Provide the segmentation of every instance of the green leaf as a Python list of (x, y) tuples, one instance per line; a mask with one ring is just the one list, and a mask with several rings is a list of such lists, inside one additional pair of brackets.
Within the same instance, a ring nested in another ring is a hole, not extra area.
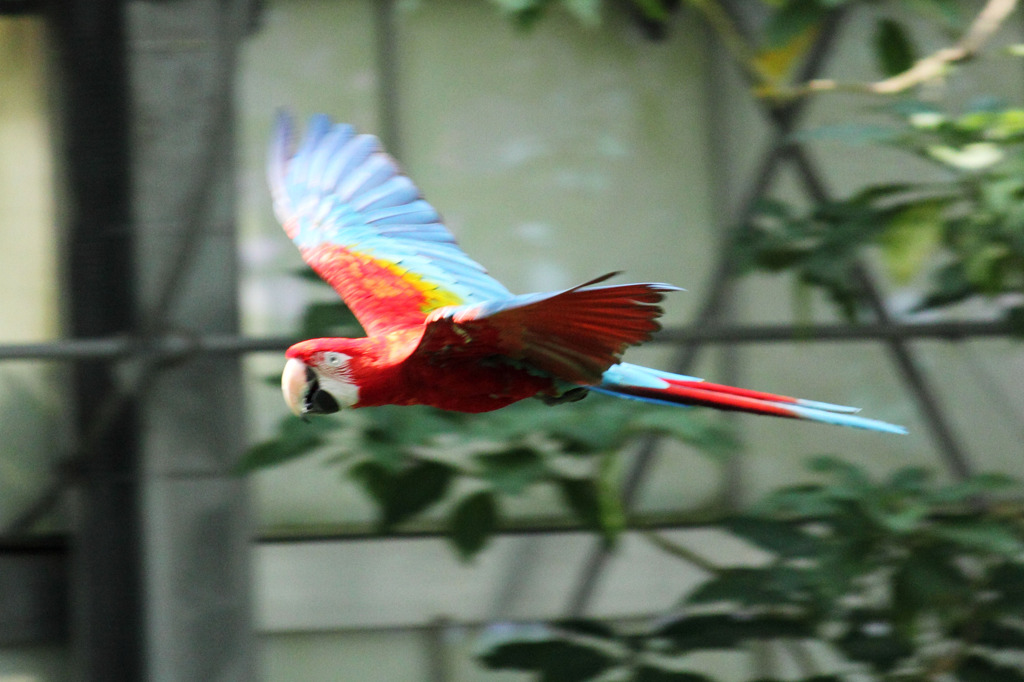
[(565, 633), (572, 633), (611, 640), (617, 639), (616, 631), (608, 625), (600, 621), (583, 618), (569, 618), (555, 621), (551, 624), (558, 632)]
[(466, 420), (466, 415), (418, 406), (386, 406), (358, 412), (360, 417), (358, 449), (361, 454), (369, 454), (374, 460), (397, 472), (412, 458), (414, 447), (425, 445), (441, 435), (458, 434)]
[(278, 465), (304, 455), (325, 443), (325, 433), (336, 428), (332, 422), (325, 420), (306, 422), (294, 417), (287, 417), (281, 422), (277, 436), (254, 446), (247, 451), (235, 466), (235, 471), (239, 473), (249, 473), (258, 469)]
[(933, 504), (961, 504), (967, 502), (980, 495), (1002, 492), (1021, 484), (1015, 479), (1002, 473), (983, 473), (974, 475), (967, 479), (943, 487), (928, 494), (928, 499)]
[(839, 510), (839, 505), (831, 496), (824, 486), (812, 484), (799, 485), (782, 487), (770, 492), (751, 509), (752, 513), (763, 515), (781, 515), (786, 517), (811, 518), (830, 516)]
[(584, 25), (593, 27), (600, 24), (601, 16), (601, 0), (562, 0), (563, 6)]
[(934, 200), (909, 205), (892, 215), (884, 231), (880, 236), (880, 242), (887, 271), (897, 284), (907, 284), (939, 249), (941, 245), (944, 226), (942, 215), (947, 203), (941, 200)]
[(855, 582), (878, 570), (878, 560), (875, 555), (877, 538), (876, 531), (863, 517), (852, 503), (847, 503), (844, 510), (829, 520), (831, 526), (830, 541), (824, 544), (822, 555), (819, 559), (819, 570), (820, 582), (816, 583), (816, 588), (826, 600), (839, 599), (845, 594), (856, 589)]
[(455, 473), (452, 469), (440, 463), (429, 461), (419, 461), (395, 473), (380, 463), (372, 461), (365, 461), (351, 468), (348, 474), (363, 486), (381, 509), (380, 522), (383, 531), (414, 516), (444, 497)]
[(977, 292), (968, 279), (962, 262), (956, 261), (941, 268), (934, 274), (932, 288), (918, 305), (914, 307), (913, 312), (944, 306), (963, 301)]
[(609, 545), (613, 544), (625, 526), (625, 513), (622, 507), (619, 491), (618, 458), (615, 453), (608, 453), (603, 457), (597, 476), (591, 480), (571, 477), (561, 477), (555, 480), (562, 498), (583, 525), (599, 531)]
[(892, 76), (908, 70), (913, 64), (915, 60), (915, 51), (909, 37), (902, 24), (891, 19), (886, 18), (876, 22), (874, 38), (875, 54), (879, 70), (886, 76)]
[(911, 502), (903, 504), (894, 509), (884, 505), (877, 498), (870, 501), (867, 508), (871, 513), (872, 518), (889, 531), (896, 534), (907, 534), (915, 532), (919, 527), (921, 523), (925, 521), (932, 510), (931, 506), (923, 502)]
[(612, 652), (596, 643), (592, 643), (585, 638), (575, 638), (565, 635), (554, 628), (544, 625), (526, 625), (501, 624), (488, 627), (477, 644), (476, 657), (488, 669), (526, 671), (539, 673), (541, 682), (584, 682), (593, 678), (617, 664), (620, 660)]
[(698, 448), (700, 452), (716, 459), (724, 459), (735, 455), (740, 449), (734, 431), (727, 425), (713, 423), (702, 417), (681, 411), (678, 407), (658, 406), (652, 405), (636, 413), (627, 423), (631, 430), (657, 433)]
[(1018, 339), (1024, 339), (1024, 305), (1019, 305), (1009, 308), (1006, 312), (1004, 318), (1009, 326), (1010, 334)]
[(994, 139), (1007, 140), (1017, 138), (1024, 133), (1024, 110), (1020, 109), (1008, 109), (998, 113), (994, 125), (988, 129), (987, 134)]
[(638, 8), (645, 19), (659, 23), (663, 23), (669, 19), (669, 14), (661, 0), (632, 0), (633, 5)]
[(813, 624), (804, 616), (776, 614), (760, 614), (751, 616), (728, 614), (688, 615), (669, 620), (652, 633), (654, 637), (664, 640), (674, 655), (698, 650), (729, 649), (749, 640), (810, 637), (813, 631)]
[(1024, 565), (1017, 563), (1004, 563), (993, 568), (988, 577), (988, 586), (999, 595), (998, 603), (999, 607), (1004, 613), (1016, 615), (1024, 611)]
[(632, 678), (632, 682), (714, 682), (711, 678), (694, 672), (655, 667), (650, 662), (637, 667)]
[(505, 449), (473, 456), (481, 469), (481, 477), (501, 492), (513, 495), (519, 494), (529, 486), (543, 479), (548, 472), (542, 455), (532, 448), (521, 445), (511, 445)]
[(972, 587), (970, 580), (958, 569), (953, 561), (955, 557), (933, 546), (927, 546), (914, 550), (906, 560), (901, 563), (893, 577), (894, 600), (899, 611), (910, 614), (933, 609), (946, 609), (968, 602)]
[(934, 525), (927, 530), (934, 537), (951, 542), (966, 550), (979, 551), (1000, 555), (1010, 558), (1014, 558), (1024, 551), (1024, 540), (1007, 525), (989, 520), (963, 520)]
[(1004, 264), (1011, 255), (1011, 251), (1007, 245), (1000, 243), (985, 243), (965, 256), (965, 273), (968, 280), (979, 292), (994, 294), (1001, 292), (1003, 282), (1002, 279)]
[[(623, 445), (632, 434), (629, 428), (629, 422), (637, 411), (636, 404), (604, 396), (589, 395), (584, 401), (567, 406), (547, 408), (547, 425), (552, 436), (561, 441), (568, 452), (579, 454), (595, 454), (617, 449)], [(647, 406), (643, 406), (642, 412), (647, 412)]]
[(490, 0), (511, 16), (517, 27), (522, 30), (530, 30), (543, 15), (552, 0)]
[(796, 525), (792, 523), (748, 516), (728, 520), (723, 527), (730, 532), (768, 551), (787, 558), (816, 556), (820, 549), (820, 540), (807, 534)]
[(829, 494), (837, 499), (848, 500), (861, 500), (868, 496), (874, 495), (876, 491), (867, 474), (859, 467), (832, 456), (819, 456), (811, 459), (808, 465), (809, 470), (829, 475), (834, 481), (828, 487)]
[(372, 461), (362, 461), (349, 468), (347, 472), (349, 477), (361, 485), (367, 493), (380, 508), (384, 507), (392, 495), (392, 474), (388, 469), (379, 463)]
[(921, 495), (926, 493), (928, 484), (932, 478), (932, 473), (929, 469), (922, 467), (903, 467), (894, 472), (890, 478), (889, 485), (893, 490), (903, 495)]
[(886, 672), (893, 669), (900, 661), (914, 653), (913, 645), (893, 625), (892, 614), (885, 611), (862, 610), (854, 613), (847, 633), (833, 642), (840, 651), (851, 660), (866, 663), (879, 672)]
[(600, 511), (600, 527), (607, 543), (613, 544), (626, 525), (626, 514), (620, 495), (621, 461), (617, 453), (609, 452), (602, 456), (598, 470), (597, 485), (598, 502)]
[(998, 145), (991, 142), (972, 142), (958, 147), (947, 145), (930, 145), (926, 150), (928, 155), (946, 165), (962, 171), (979, 171), (991, 167), (1005, 158), (1005, 151)]
[(1006, 650), (1024, 650), (1024, 629), (1011, 623), (1003, 623), (993, 620), (980, 623), (968, 623), (956, 634), (967, 639), (976, 644)]
[(768, 48), (779, 48), (787, 44), (805, 31), (819, 24), (825, 15), (825, 11), (821, 4), (815, 0), (786, 0), (782, 6), (772, 14), (763, 32)]
[(731, 568), (723, 570), (686, 596), (686, 604), (693, 605), (728, 603), (745, 607), (772, 607), (802, 605), (806, 603), (810, 596), (808, 590), (809, 581), (814, 575), (813, 571), (783, 566), (773, 566), (765, 568)]
[(594, 480), (586, 479), (566, 478), (558, 479), (557, 484), (563, 499), (583, 525), (598, 530), (603, 530), (602, 521), (602, 510), (598, 485)]
[(467, 559), (478, 553), (487, 543), (497, 524), (498, 514), (497, 502), (491, 491), (479, 491), (463, 498), (456, 504), (451, 514), (449, 524), (449, 536), (462, 558)]
[(766, 570), (753, 568), (727, 568), (699, 586), (686, 596), (686, 604), (691, 605), (700, 605), (727, 602), (748, 606), (752, 603), (763, 603), (762, 594), (766, 592)]
[(1019, 668), (1009, 665), (1002, 665), (977, 654), (973, 654), (966, 657), (955, 671), (956, 679), (960, 682), (1024, 682), (1024, 677)]

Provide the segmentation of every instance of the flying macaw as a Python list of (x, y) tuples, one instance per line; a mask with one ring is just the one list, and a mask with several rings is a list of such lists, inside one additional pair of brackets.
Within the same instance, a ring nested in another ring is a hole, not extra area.
[(281, 382), (285, 400), (295, 415), (326, 414), (345, 408), (424, 404), (448, 410), (476, 413), (494, 410), (533, 396), (554, 403), (576, 400), (593, 391), (655, 403), (694, 405), (835, 424), (893, 433), (906, 433), (905, 428), (853, 414), (857, 409), (710, 383), (620, 361), (627, 347), (648, 341), (657, 329), (663, 295), (679, 288), (663, 283), (603, 284), (610, 274), (562, 291), (515, 296), (460, 249), (437, 213), (373, 135), (357, 135), (349, 124), (332, 125), (327, 115), (313, 116), (303, 143), (294, 152), (290, 117), (281, 113), (270, 146), (268, 173), (275, 213), (307, 263), (336, 290), (367, 332), (365, 338), (320, 338), (299, 342), (289, 348)]

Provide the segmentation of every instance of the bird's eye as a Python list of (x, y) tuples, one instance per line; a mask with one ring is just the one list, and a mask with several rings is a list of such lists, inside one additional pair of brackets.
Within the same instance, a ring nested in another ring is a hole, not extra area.
[(326, 364), (332, 367), (338, 367), (344, 364), (346, 356), (337, 352), (327, 352), (324, 356), (324, 360)]

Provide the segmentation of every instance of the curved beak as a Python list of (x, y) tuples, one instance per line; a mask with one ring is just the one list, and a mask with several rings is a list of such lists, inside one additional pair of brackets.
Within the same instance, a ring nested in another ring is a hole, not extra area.
[(281, 384), (285, 401), (292, 413), (301, 418), (304, 414), (304, 400), (307, 390), (307, 372), (313, 373), (303, 362), (295, 358), (291, 358), (287, 362), (282, 373)]
[(295, 415), (304, 418), (308, 414), (327, 414), (336, 412), (340, 409), (336, 400), (328, 393), (320, 388), (319, 381), (315, 372), (300, 360), (296, 358), (290, 358), (287, 362), (282, 373), (282, 390), (286, 404)]

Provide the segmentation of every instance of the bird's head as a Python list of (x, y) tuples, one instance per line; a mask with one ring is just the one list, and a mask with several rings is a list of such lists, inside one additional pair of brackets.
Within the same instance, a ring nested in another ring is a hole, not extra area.
[(323, 343), (326, 339), (301, 342), (289, 348), (286, 354), (288, 358), (282, 374), (282, 390), (286, 403), (294, 414), (301, 417), (312, 414), (329, 414), (354, 405), (359, 401), (358, 388), (353, 379), (351, 364), (352, 356), (341, 349), (330, 347)]

